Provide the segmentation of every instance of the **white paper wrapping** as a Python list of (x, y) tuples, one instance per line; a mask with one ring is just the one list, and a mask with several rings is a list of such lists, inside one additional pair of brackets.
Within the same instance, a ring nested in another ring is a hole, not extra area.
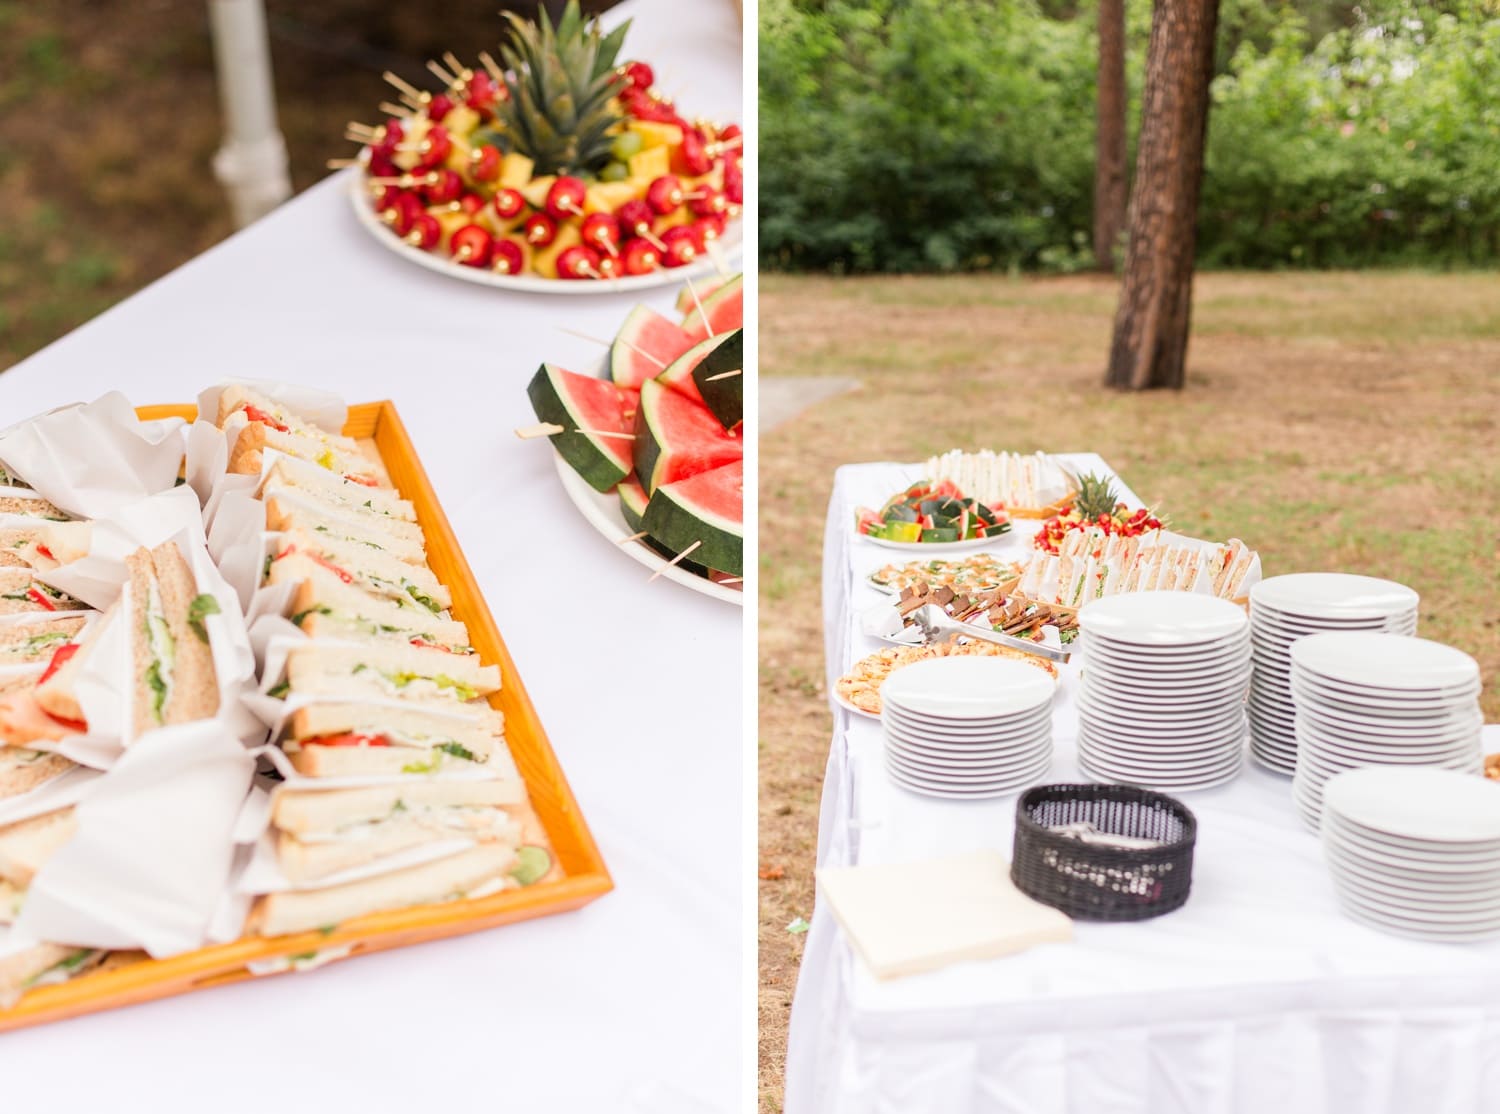
[(184, 456), (183, 423), (179, 418), (164, 422), (142, 423), (129, 400), (120, 392), (111, 392), (89, 403), (75, 404), (26, 420), (0, 433), (0, 461), (51, 502), (78, 518), (98, 518), (121, 504), (171, 489), (176, 483)]
[(166, 490), (155, 495), (122, 504), (95, 519), (92, 526), (89, 552), (83, 557), (46, 573), (39, 573), (37, 578), (102, 611), (117, 599), (128, 576), (124, 559), (139, 548), (153, 548), (178, 535), (183, 535), (199, 546), (203, 540), (201, 511), (193, 492), (185, 486)]
[(236, 823), (250, 788), (255, 762), (249, 751), (217, 721), (204, 721), (151, 731), (137, 739), (76, 808), (76, 835), (43, 865), (32, 882), (15, 929), (29, 938), (111, 949), (141, 948), (158, 959), (202, 946), (227, 886), (234, 852)]
[(63, 773), (26, 793), (0, 800), (0, 827), (16, 823), (75, 805), (97, 784), (101, 776), (99, 771), (80, 766)]

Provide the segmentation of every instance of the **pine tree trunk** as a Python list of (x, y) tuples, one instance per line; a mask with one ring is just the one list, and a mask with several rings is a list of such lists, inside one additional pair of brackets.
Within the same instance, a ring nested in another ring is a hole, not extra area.
[(1201, 182), (1219, 0), (1156, 0), (1152, 22), (1134, 188), (1129, 211), (1129, 236), (1106, 383), (1114, 388), (1182, 388), (1189, 331), (1197, 211)]
[(1096, 149), (1093, 242), (1095, 265), (1100, 271), (1115, 271), (1115, 252), (1125, 225), (1128, 196), (1124, 35), (1124, 0), (1099, 0)]

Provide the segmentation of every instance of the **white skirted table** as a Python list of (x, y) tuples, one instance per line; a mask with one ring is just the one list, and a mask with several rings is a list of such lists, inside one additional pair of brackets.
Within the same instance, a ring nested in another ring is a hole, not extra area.
[[(617, 889), (581, 911), (331, 965), (307, 974), (258, 980), (5, 1035), (0, 1042), (6, 1109), (75, 1111), (151, 1105), (158, 1112), (461, 1110), (734, 1112), (740, 1110), (748, 1029), (743, 984), (741, 609), (649, 575), (589, 525), (563, 494), (546, 441), (520, 442), (511, 430), (534, 421), (524, 386), (543, 360), (587, 370), (601, 351), (562, 330), (609, 337), (638, 300), (669, 312), (675, 287), (639, 296), (520, 296), (447, 278), (401, 260), (356, 225), (342, 174), (326, 181), (0, 377), (0, 427), (46, 408), (120, 389), (138, 404), (191, 401), (201, 387), (226, 375), (280, 378), (338, 391), (351, 401), (394, 400), (477, 577), (613, 875)], [(628, 42), (694, 110), (721, 119), (741, 119), (741, 39), (733, 5), (634, 0), (609, 14), (636, 20)], [(491, 43), (452, 44), (466, 56)]]
[[(1138, 924), (1076, 924), (1074, 941), (898, 980), (878, 981), (864, 968), (821, 903), (813, 916), (792, 1014), (785, 1109), (790, 1114), (1315, 1114), (1473, 1114), (1500, 1109), (1500, 943), (1460, 946), (1426, 944), (1381, 934), (1340, 914), (1315, 834), (1303, 826), (1290, 797), (1290, 780), (1248, 763), (1241, 777), (1221, 788), (1178, 795), (1199, 818), (1192, 896), (1180, 911)], [(820, 817), (819, 865), (875, 864), (988, 848), (1010, 854), (1016, 797), (952, 804), (895, 787), (884, 775), (880, 723), (837, 707)], [(824, 602), (829, 692), (849, 664), (882, 645), (860, 633), (859, 612), (882, 598), (864, 577), (901, 555), (858, 538), (852, 532), (855, 506), (874, 506), (921, 475), (916, 465), (864, 464), (840, 468), (830, 506), (824, 552)], [(1055, 759), (1043, 782), (1076, 782), (1076, 661), (1065, 666), (1054, 718)], [(1037, 524), (1020, 521), (994, 551), (1025, 553)], [(1105, 468), (1098, 456), (1072, 456), (1084, 470)], [(1486, 728), (1486, 750), (1500, 750), (1500, 728)]]

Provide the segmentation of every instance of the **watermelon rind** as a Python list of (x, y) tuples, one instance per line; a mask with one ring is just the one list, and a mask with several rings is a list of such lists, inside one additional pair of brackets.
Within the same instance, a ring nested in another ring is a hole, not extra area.
[(724, 430), (706, 407), (653, 380), (648, 380), (642, 387), (636, 418), (633, 452), (634, 470), (647, 492), (652, 493), (662, 485), (742, 459), (743, 444)]
[(609, 376), (617, 386), (636, 390), (646, 380), (654, 377), (694, 345), (693, 341), (679, 325), (646, 305), (638, 305), (628, 315), (611, 345), (609, 356)]
[(705, 339), (687, 349), (656, 377), (657, 381), (685, 395), (701, 405), (706, 405), (706, 401), (696, 380), (695, 369), (711, 354), (718, 350), (731, 335), (726, 333)]
[[(727, 431), (741, 425), (743, 413), (743, 330), (737, 329), (723, 337), (723, 341), (702, 358), (692, 371), (692, 377), (705, 404)], [(732, 371), (742, 372), (725, 378), (715, 378)]]
[[(705, 297), (700, 294), (702, 314), (694, 304), (686, 315), (682, 327), (695, 344), (712, 334), (725, 333), (743, 326), (743, 275), (738, 273)], [(708, 328), (704, 320), (704, 315), (712, 329)]]
[[(642, 519), (650, 498), (633, 473), (620, 482), (616, 489), (619, 498), (622, 517), (632, 534), (642, 532)], [(677, 553), (648, 535), (639, 540), (659, 555), (670, 561)], [(689, 559), (676, 562), (678, 567), (699, 576), (707, 576), (709, 569)]]
[[(538, 420), (562, 426), (564, 431), (549, 438), (558, 453), (595, 491), (607, 492), (629, 473), (633, 463), (630, 439), (601, 436), (579, 430), (629, 431), (632, 423), (624, 418), (627, 396), (610, 382), (576, 374), (551, 364), (543, 364), (528, 385), (527, 392)], [(603, 399), (606, 391), (615, 393), (617, 407), (612, 416), (601, 410), (590, 411), (585, 405), (593, 395)]]
[[(699, 542), (690, 555), (691, 559), (737, 577), (743, 573), (743, 523), (742, 508), (743, 462), (736, 462), (659, 487), (652, 495), (642, 518), (641, 529), (675, 553), (680, 553)], [(722, 502), (733, 490), (734, 514), (730, 515), (726, 506), (713, 510), (712, 503)]]

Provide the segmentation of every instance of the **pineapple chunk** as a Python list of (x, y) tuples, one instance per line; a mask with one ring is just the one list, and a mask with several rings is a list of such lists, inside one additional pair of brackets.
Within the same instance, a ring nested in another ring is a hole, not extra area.
[(531, 180), (535, 165), (531, 159), (516, 153), (503, 155), (498, 183), (501, 187), (519, 190)]
[(554, 279), (558, 277), (556, 266), (557, 258), (565, 249), (582, 244), (581, 229), (576, 223), (570, 221), (560, 225), (554, 242), (545, 248), (535, 251), (531, 258), (531, 267), (542, 277)]
[(472, 222), (471, 216), (460, 208), (452, 208), (444, 206), (427, 210), (437, 219), (441, 232), (439, 245), (443, 250), (447, 250), (452, 234), (458, 229)]
[(638, 152), (629, 159), (629, 177), (634, 178), (645, 178), (649, 181), (670, 173), (670, 150), (665, 147), (655, 147)]
[(416, 148), (431, 127), (431, 122), (424, 117), (419, 117), (408, 122), (405, 126), (402, 146), (410, 149), (395, 151), (392, 161), (403, 171), (410, 172), (415, 168), (421, 157)]
[(683, 131), (678, 125), (640, 120), (631, 120), (628, 128), (641, 137), (644, 150), (660, 147), (674, 148), (681, 145), (683, 141)]
[(584, 207), (586, 214), (599, 212), (612, 213), (628, 202), (644, 196), (645, 188), (650, 183), (640, 184), (629, 180), (597, 183), (587, 190)]
[(478, 126), (480, 122), (479, 114), (475, 110), (464, 104), (459, 104), (452, 108), (442, 119), (442, 124), (452, 135), (461, 139), (471, 134)]
[(658, 235), (663, 231), (670, 228), (687, 225), (694, 221), (695, 215), (685, 202), (670, 214), (666, 216), (658, 218), (657, 231)]
[(497, 237), (509, 234), (523, 226), (527, 214), (508, 219), (502, 219), (496, 212), (492, 205), (486, 204), (476, 216), (476, 221)]
[(547, 196), (553, 184), (556, 180), (556, 176), (543, 176), (532, 180), (517, 188), (533, 208), (539, 209), (543, 207)]

